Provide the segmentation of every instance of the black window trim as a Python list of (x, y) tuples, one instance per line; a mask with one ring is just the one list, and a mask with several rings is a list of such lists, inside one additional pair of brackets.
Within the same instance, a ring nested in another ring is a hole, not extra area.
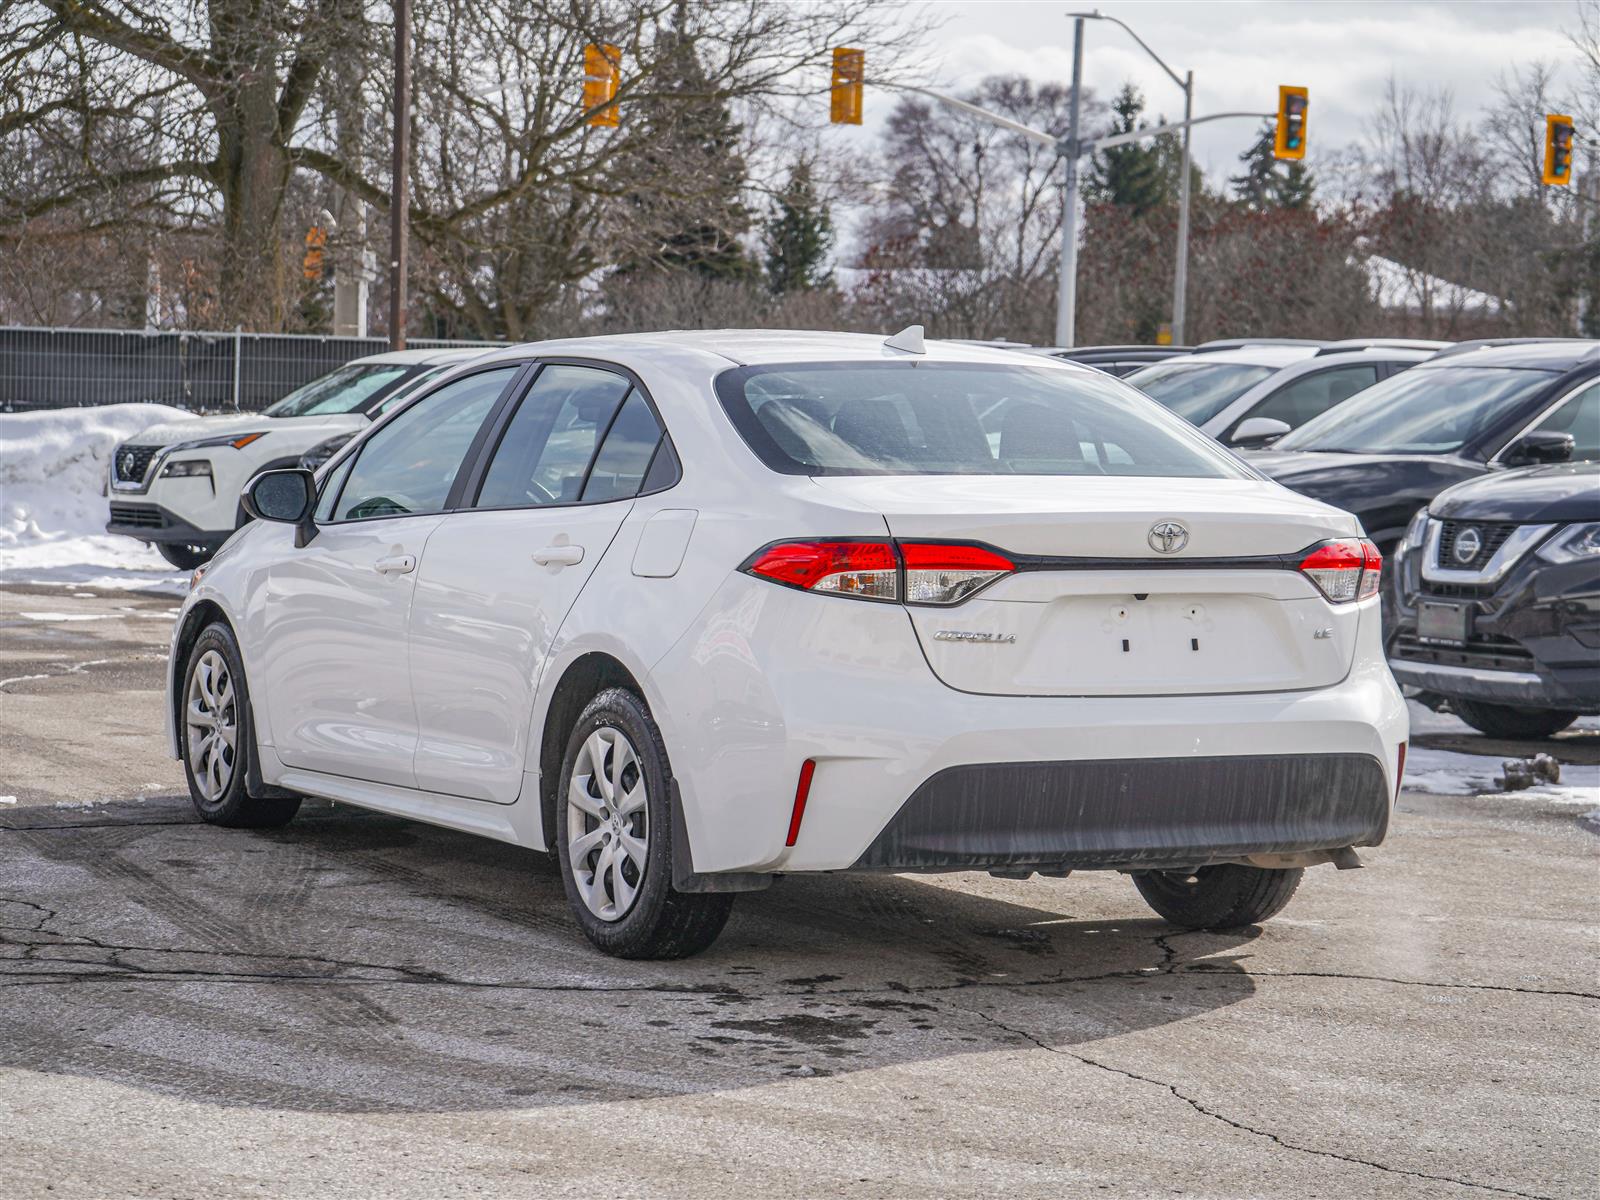
[[(455, 510), (465, 473), (480, 451), (485, 429), (491, 425), (505, 406), (509, 397), (516, 395), (522, 382), (529, 373), (530, 363), (518, 360), (500, 360), (441, 380), (397, 409), (387, 414), (359, 439), (350, 458), (350, 470), (344, 472), (331, 511), (337, 512), (345, 488), (359, 458), (371, 441), (374, 433), (413, 408), (419, 402), (446, 387), (485, 372), (514, 368), (511, 377), (496, 398), (469, 445), (441, 507), (424, 513), (388, 513), (359, 518), (331, 519), (319, 522), (319, 527), (331, 527), (445, 514)], [(329, 463), (327, 479), (331, 482), (342, 466), (342, 460), (336, 459)]]
[[(671, 434), (655, 401), (637, 373), (620, 364), (606, 360), (576, 356), (549, 356), (529, 360), (532, 374), (519, 389), (515, 401), (494, 412), (482, 428), (487, 432), (482, 445), (475, 444), (469, 453), (470, 471), (458, 477), (461, 493), (450, 498), (457, 503), (448, 511), (475, 512), (544, 511), (627, 502), (646, 496), (659, 494), (677, 486), (683, 478), (682, 460), (673, 447), (678, 469), (667, 483), (647, 491), (643, 489), (628, 497), (614, 497), (603, 500), (579, 500), (552, 503), (481, 506), (475, 505), (491, 463), (512, 418), (546, 366), (575, 366), (602, 370), (624, 378), (646, 403), (661, 432), (641, 480), (647, 479), (663, 445), (671, 441)], [(609, 432), (627, 399), (625, 392), (596, 441), (585, 469), (578, 496), (586, 491), (592, 470)]]

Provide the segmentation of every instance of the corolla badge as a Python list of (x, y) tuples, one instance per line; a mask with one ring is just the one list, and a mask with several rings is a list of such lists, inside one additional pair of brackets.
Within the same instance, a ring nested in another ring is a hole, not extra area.
[(1461, 564), (1470, 564), (1476, 559), (1482, 548), (1482, 536), (1476, 528), (1469, 527), (1459, 533), (1455, 540), (1452, 551), (1453, 557)]
[(941, 629), (934, 632), (933, 636), (934, 640), (965, 643), (992, 644), (1015, 644), (1016, 638), (1015, 634), (997, 632)]
[(1184, 526), (1176, 522), (1167, 521), (1158, 523), (1150, 528), (1147, 539), (1150, 547), (1159, 553), (1168, 554), (1175, 553), (1182, 550), (1188, 542), (1189, 534)]

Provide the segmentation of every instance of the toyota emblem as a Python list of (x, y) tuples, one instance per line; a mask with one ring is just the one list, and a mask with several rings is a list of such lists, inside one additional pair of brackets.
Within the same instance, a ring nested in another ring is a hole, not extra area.
[(1187, 529), (1179, 523), (1168, 521), (1158, 523), (1151, 527), (1147, 539), (1152, 549), (1159, 553), (1170, 554), (1179, 552), (1186, 546), (1189, 536)]
[(1482, 548), (1482, 536), (1476, 528), (1469, 527), (1459, 533), (1454, 543), (1452, 553), (1457, 562), (1464, 565), (1471, 564), (1478, 556)]

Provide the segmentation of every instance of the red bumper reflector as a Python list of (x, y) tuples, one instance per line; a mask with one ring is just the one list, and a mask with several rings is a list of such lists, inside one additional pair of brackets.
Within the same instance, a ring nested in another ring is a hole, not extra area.
[(790, 848), (795, 845), (803, 817), (815, 768), (814, 760), (806, 759), (801, 766), (793, 807), (792, 814), (785, 845)]

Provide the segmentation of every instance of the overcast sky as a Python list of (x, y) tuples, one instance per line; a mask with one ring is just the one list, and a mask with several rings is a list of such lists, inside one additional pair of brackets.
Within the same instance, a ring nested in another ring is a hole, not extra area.
[[(1473, 116), (1489, 97), (1493, 79), (1513, 63), (1542, 59), (1559, 62), (1567, 79), (1575, 78), (1575, 55), (1563, 32), (1578, 24), (1574, 0), (1331, 2), (1327, 0), (1247, 0), (1177, 3), (1154, 0), (938, 0), (927, 8), (944, 23), (928, 40), (934, 49), (925, 73), (934, 84), (960, 92), (992, 74), (1013, 73), (1066, 82), (1071, 78), (1073, 24), (1066, 12), (1098, 9), (1127, 23), (1180, 74), (1193, 69), (1196, 81), (1195, 113), (1272, 110), (1280, 83), (1306, 85), (1311, 93), (1308, 139), (1311, 166), (1318, 152), (1359, 139), (1391, 73), (1412, 87), (1449, 87), (1463, 116)], [(1182, 117), (1182, 92), (1118, 26), (1104, 20), (1086, 23), (1085, 82), (1102, 99), (1109, 100), (1127, 79), (1145, 91), (1148, 116)], [(1236, 158), (1255, 130), (1250, 122), (1224, 121), (1195, 129), (1195, 160), (1216, 180), (1238, 169)], [(870, 128), (893, 104), (882, 92), (867, 97), (866, 121)]]

